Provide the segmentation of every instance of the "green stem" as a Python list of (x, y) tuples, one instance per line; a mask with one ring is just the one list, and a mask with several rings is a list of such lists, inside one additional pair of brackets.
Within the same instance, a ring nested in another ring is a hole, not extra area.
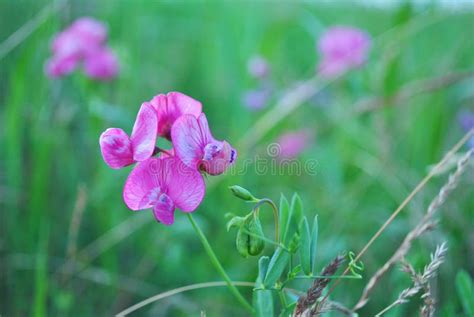
[(263, 204), (266, 203), (270, 205), (272, 207), (273, 211), (275, 226), (275, 239), (278, 243), (280, 242), (279, 237), (279, 220), (278, 209), (274, 202), (271, 199), (265, 198), (261, 199), (260, 199), (254, 208), (254, 210), (258, 210), (258, 207)]
[(217, 270), (225, 281), (228, 287), (231, 292), (242, 305), (248, 310), (253, 313), (253, 308), (245, 299), (235, 286), (225, 271), (220, 262), (217, 258), (205, 235), (204, 234), (193, 218), (191, 213), (187, 213), (188, 218), (201, 241), (211, 261), (214, 265)]

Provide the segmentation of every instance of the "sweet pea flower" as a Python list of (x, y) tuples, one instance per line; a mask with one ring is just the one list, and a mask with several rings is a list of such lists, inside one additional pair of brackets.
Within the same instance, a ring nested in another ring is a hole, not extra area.
[(307, 147), (311, 140), (311, 136), (308, 130), (299, 130), (297, 131), (288, 132), (283, 134), (278, 138), (277, 143), (279, 146), (277, 155), (279, 159), (291, 159), (295, 158), (301, 154)]
[(346, 72), (363, 64), (367, 58), (368, 53), (371, 45), (371, 37), (365, 32), (356, 28), (345, 26), (337, 26), (329, 29), (321, 36), (317, 46), (322, 58), (319, 67), (319, 71), (322, 76), (328, 78), (336, 77)]
[(156, 219), (166, 225), (170, 225), (174, 223), (174, 218), (175, 208), (179, 208), (184, 212), (192, 212), (200, 205), (205, 193), (205, 186), (203, 178), (198, 171), (187, 166), (178, 157), (166, 157), (164, 158), (151, 158), (143, 162), (138, 163), (129, 175), (124, 187), (123, 196), (126, 205), (132, 210), (140, 210), (152, 208)]
[(202, 104), (198, 101), (184, 94), (177, 92), (171, 92), (167, 94), (160, 94), (154, 97), (150, 102), (155, 109), (158, 115), (158, 135), (170, 139), (171, 137), (171, 128), (176, 120), (181, 116), (186, 114), (190, 114), (197, 118), (202, 113)]
[(85, 74), (91, 78), (96, 79), (106, 80), (114, 78), (118, 73), (119, 69), (117, 57), (110, 49), (106, 48), (102, 48), (100, 49), (89, 53), (86, 57), (84, 61), (84, 70)]
[(101, 22), (89, 17), (84, 17), (75, 21), (67, 28), (58, 34), (52, 41), (51, 49), (53, 56), (46, 62), (45, 69), (46, 74), (51, 77), (58, 77), (66, 75), (75, 70), (80, 63), (84, 62), (84, 66), (86, 75), (94, 79), (105, 80), (110, 79), (116, 76), (118, 72), (118, 62), (116, 57), (110, 49), (106, 47), (107, 33), (107, 27)]
[(60, 77), (68, 74), (74, 71), (79, 63), (79, 59), (74, 56), (64, 56), (62, 57), (54, 56), (47, 61), (45, 67), (45, 71), (48, 76), (54, 78)]
[(107, 165), (114, 169), (119, 169), (137, 162), (143, 161), (151, 157), (155, 150), (157, 131), (157, 115), (154, 109), (149, 103), (144, 102), (139, 110), (130, 138), (122, 129), (116, 128), (110, 128), (103, 132), (99, 141), (103, 158)]
[(222, 174), (230, 165), (234, 163), (237, 155), (236, 150), (231, 147), (226, 141), (217, 141), (212, 135), (209, 128), (206, 117), (203, 113), (197, 118), (192, 115), (184, 115), (177, 119), (172, 127), (171, 133), (171, 137), (175, 153), (186, 165), (192, 168), (204, 171), (211, 175), (215, 175)]

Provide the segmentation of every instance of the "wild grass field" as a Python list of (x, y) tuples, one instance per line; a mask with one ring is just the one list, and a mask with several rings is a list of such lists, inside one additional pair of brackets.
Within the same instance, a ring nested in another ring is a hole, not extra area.
[[(420, 273), (437, 247), (446, 241), (447, 251), (435, 277), (430, 279), (430, 299), (435, 300), (433, 316), (471, 316), (474, 268), (474, 172), (468, 142), (458, 143), (468, 132), (460, 123), (460, 117), (474, 111), (474, 3), (465, 0), (460, 8), (441, 6), (435, 1), (423, 5), (403, 1), (384, 6), (345, 1), (156, 1), (150, 0), (88, 1), (1, 0), (0, 5), (0, 316), (111, 316), (153, 295), (191, 284), (222, 281), (184, 214), (178, 211), (172, 227), (157, 223), (150, 211), (131, 212), (122, 200), (122, 187), (132, 167), (112, 171), (103, 161), (98, 138), (108, 127), (119, 127), (129, 133), (140, 105), (158, 94), (177, 90), (200, 101), (216, 139), (228, 141), (238, 152), (236, 163), (227, 174), (206, 177), (206, 195), (193, 216), (205, 234), (229, 276), (235, 281), (256, 282), (259, 257), (242, 258), (235, 248), (235, 231), (226, 231), (227, 213), (244, 216), (252, 207), (233, 196), (228, 186), (241, 185), (258, 197), (267, 197), (279, 204), (281, 193), (290, 198), (297, 191), (309, 220), (318, 215), (319, 228), (316, 267), (318, 273), (340, 253), (347, 257), (338, 274), (347, 266), (349, 252), (359, 253), (395, 210), (396, 216), (360, 257), (362, 279), (339, 279), (329, 298), (352, 310), (373, 274), (391, 258), (409, 232), (421, 222), (428, 209), (435, 213), (429, 220), (429, 230), (412, 241), (405, 258)], [(108, 44), (118, 57), (119, 73), (113, 80), (99, 81), (88, 78), (79, 70), (57, 79), (46, 76), (43, 65), (51, 55), (50, 44), (56, 34), (84, 15), (104, 22), (108, 28)], [(129, 316), (250, 316), (225, 287), (209, 287), (176, 294), (133, 311)], [(316, 72), (322, 59), (315, 46), (327, 28), (341, 24), (364, 30), (372, 39), (367, 60), (360, 66), (332, 79), (323, 78)], [(355, 312), (362, 316), (373, 316), (393, 302), (414, 283), (398, 261), (377, 283), (367, 303)], [(293, 131), (305, 131), (299, 137), (303, 147), (292, 160), (295, 166), (312, 167), (297, 172), (276, 157), (272, 147), (282, 152), (281, 136)], [(419, 316), (425, 289), (385, 315), (389, 316)], [(264, 82), (251, 76), (248, 63), (255, 55), (264, 57), (270, 70)], [(249, 109), (245, 97), (248, 91), (269, 88), (263, 109)], [(260, 217), (266, 238), (274, 238), (272, 212), (262, 206)], [(308, 279), (290, 285), (300, 293), (288, 294), (288, 301), (305, 293), (312, 284)], [(437, 195), (464, 154), (464, 162), (452, 183)], [(252, 287), (238, 287), (246, 300), (252, 302)], [(267, 243), (262, 255), (272, 256), (274, 245)], [(339, 316), (345, 313), (331, 308), (325, 316)], [(274, 295), (275, 315), (281, 305), (278, 296)], [(441, 161), (457, 143), (456, 152)], [(441, 199), (428, 208), (435, 196)], [(332, 280), (324, 294), (336, 283)]]

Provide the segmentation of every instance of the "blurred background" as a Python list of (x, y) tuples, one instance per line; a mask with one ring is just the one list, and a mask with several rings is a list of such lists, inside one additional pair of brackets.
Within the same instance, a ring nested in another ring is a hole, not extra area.
[[(247, 171), (208, 178), (207, 195), (195, 215), (232, 279), (254, 282), (257, 272), (256, 258), (242, 259), (235, 250), (235, 232), (227, 233), (225, 213), (246, 214), (250, 207), (232, 196), (227, 186), (239, 183), (257, 195), (279, 200), (280, 194), (300, 193), (309, 217), (319, 214), (319, 268), (341, 252), (360, 249), (429, 170), (466, 132), (460, 120), (474, 110), (474, 5), (472, 1), (255, 1), (85, 1), (1, 0), (0, 5), (0, 316), (110, 316), (148, 297), (187, 284), (220, 280), (186, 218), (178, 211), (175, 224), (169, 228), (157, 223), (150, 211), (132, 212), (122, 202), (122, 186), (131, 168), (112, 170), (102, 161), (98, 141), (101, 132), (112, 125), (130, 132), (139, 105), (157, 94), (178, 90), (202, 102), (215, 137), (229, 141), (240, 152), (236, 167), (251, 159)], [(435, 284), (439, 316), (465, 316), (453, 281), (461, 269), (474, 274), (474, 174), (471, 168), (438, 214), (439, 226), (416, 242), (408, 258), (421, 271), (436, 245), (447, 240), (449, 251)], [(116, 55), (120, 70), (115, 78), (104, 82), (88, 78), (80, 69), (60, 78), (47, 77), (44, 70), (53, 36), (84, 15), (104, 22), (108, 28), (107, 44)], [(389, 258), (409, 230), (417, 223), (448, 175), (438, 175), (413, 200), (364, 256), (364, 280), (343, 281), (332, 297), (351, 307), (356, 302), (369, 276)], [(315, 46), (323, 33), (335, 24), (360, 28), (373, 38), (367, 62), (335, 79), (328, 80), (316, 75), (321, 58)], [(133, 316), (196, 316), (204, 309), (208, 316), (245, 316), (244, 312), (225, 288), (213, 288), (179, 294), (141, 309)], [(393, 301), (410, 283), (410, 278), (396, 268), (384, 278), (360, 316), (372, 315)], [(254, 157), (281, 162), (267, 147), (276, 141), (286, 156), (301, 162), (316, 161), (315, 173), (257, 172)], [(420, 303), (416, 300), (391, 312), (390, 316), (415, 316)], [(272, 217), (270, 212), (262, 212), (265, 234), (272, 236)], [(265, 74), (254, 73), (263, 63)], [(251, 288), (241, 291), (250, 298)]]

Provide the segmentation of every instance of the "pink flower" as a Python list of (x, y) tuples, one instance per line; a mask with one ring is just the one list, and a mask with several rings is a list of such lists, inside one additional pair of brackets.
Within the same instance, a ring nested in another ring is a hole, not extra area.
[(61, 57), (70, 57), (81, 58), (88, 54), (87, 53), (95, 51), (102, 46), (107, 38), (107, 27), (102, 23), (89, 17), (85, 17), (77, 20), (53, 39), (52, 47), (51, 48), (54, 55)]
[(200, 205), (205, 193), (205, 185), (202, 177), (198, 171), (190, 168), (184, 164), (176, 157), (168, 157), (164, 158), (151, 158), (138, 164), (130, 174), (125, 184), (123, 192), (123, 198), (127, 206), (132, 210), (140, 210), (152, 208), (156, 219), (166, 225), (170, 225), (174, 223), (174, 216), (175, 208), (179, 208), (184, 212), (192, 212)]
[(51, 47), (53, 55), (51, 59), (46, 62), (45, 69), (46, 74), (51, 77), (59, 77), (71, 73), (80, 63), (84, 62), (84, 70), (86, 75), (94, 79), (107, 80), (115, 77), (118, 72), (118, 62), (117, 58), (110, 49), (106, 47), (107, 33), (107, 27), (101, 22), (89, 17), (84, 17), (77, 20), (64, 30), (57, 35), (53, 40)]
[(69, 28), (69, 31), (74, 34), (81, 43), (85, 52), (86, 52), (90, 49), (94, 50), (99, 47), (103, 45), (107, 39), (107, 35), (108, 31), (106, 26), (101, 22), (92, 18), (88, 17), (82, 17), (74, 22)]
[(79, 61), (76, 57), (72, 56), (60, 57), (55, 56), (47, 61), (45, 67), (45, 71), (47, 75), (54, 78), (63, 76), (68, 74), (75, 70), (77, 66)]
[(322, 57), (319, 67), (319, 70), (322, 76), (330, 78), (340, 75), (351, 69), (359, 66), (363, 64), (367, 58), (368, 53), (371, 45), (371, 40), (369, 35), (365, 32), (355, 28), (343, 26), (337, 26), (329, 29), (323, 34), (318, 43), (318, 49)]
[(295, 158), (301, 154), (307, 147), (311, 140), (311, 136), (308, 130), (300, 130), (298, 131), (288, 132), (280, 136), (276, 143), (279, 145), (279, 151), (278, 155), (279, 159), (290, 159)]
[(91, 78), (105, 80), (115, 78), (119, 70), (117, 57), (115, 55), (109, 48), (103, 48), (87, 54), (84, 63), (84, 68), (85, 74)]
[(206, 117), (203, 113), (197, 118), (192, 115), (184, 115), (177, 119), (174, 124), (171, 131), (171, 135), (174, 148), (176, 154), (187, 166), (204, 171), (211, 175), (216, 175), (221, 174), (236, 160), (236, 151), (225, 141), (221, 141), (215, 140), (210, 131)]
[(116, 128), (110, 128), (103, 132), (99, 141), (103, 158), (107, 165), (114, 169), (118, 169), (132, 164), (136, 162), (144, 161), (152, 156), (155, 149), (157, 133), (157, 115), (155, 110), (149, 103), (144, 102), (139, 110), (130, 138), (122, 129)]
[(202, 113), (202, 106), (200, 102), (188, 96), (178, 92), (171, 92), (167, 94), (161, 94), (154, 97), (150, 102), (157, 112), (158, 116), (158, 135), (170, 139), (171, 135), (171, 128), (175, 121), (181, 116), (185, 114), (191, 114), (197, 118)]

